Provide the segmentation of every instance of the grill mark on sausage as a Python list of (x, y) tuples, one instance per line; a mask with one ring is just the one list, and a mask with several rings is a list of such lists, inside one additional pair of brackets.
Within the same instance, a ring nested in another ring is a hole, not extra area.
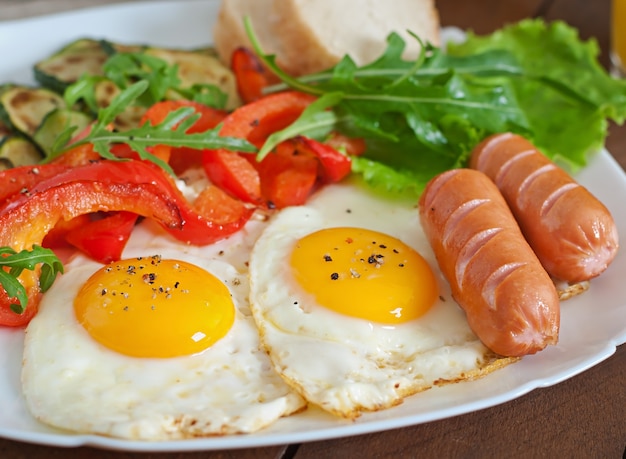
[(458, 228), (460, 223), (468, 214), (481, 205), (491, 202), (489, 199), (472, 199), (465, 202), (452, 212), (444, 224), (442, 242), (444, 246), (448, 246), (449, 239), (454, 237), (454, 231)]
[(580, 186), (579, 184), (571, 182), (560, 187), (550, 194), (542, 204), (540, 210), (540, 217), (545, 217), (550, 211), (560, 197), (564, 195), (569, 191)]
[(524, 150), (517, 153), (502, 164), (494, 179), (494, 181), (499, 188), (501, 188), (503, 180), (505, 179), (506, 175), (510, 170), (513, 165), (518, 161), (525, 158), (530, 155), (533, 155), (536, 151), (528, 149), (530, 150)]
[(518, 207), (523, 207), (522, 201), (526, 194), (529, 193), (529, 189), (531, 188), (533, 183), (542, 175), (557, 168), (555, 165), (551, 163), (542, 166), (538, 168), (528, 175), (521, 183), (519, 187), (517, 203)]
[(455, 274), (457, 285), (462, 286), (467, 266), (477, 252), (483, 247), (495, 236), (504, 229), (500, 227), (494, 227), (482, 231), (470, 238), (460, 251), (455, 266)]
[(500, 267), (490, 275), (484, 284), (481, 293), (483, 298), (490, 309), (495, 310), (497, 309), (496, 298), (496, 291), (498, 286), (509, 276), (517, 270), (525, 266), (527, 263), (520, 262), (506, 263)]
[(503, 133), (503, 134), (490, 138), (478, 159), (477, 165), (474, 167), (479, 170), (484, 170), (485, 164), (494, 150), (497, 150), (498, 145), (502, 143), (507, 141), (511, 136), (512, 138), (512, 133)]

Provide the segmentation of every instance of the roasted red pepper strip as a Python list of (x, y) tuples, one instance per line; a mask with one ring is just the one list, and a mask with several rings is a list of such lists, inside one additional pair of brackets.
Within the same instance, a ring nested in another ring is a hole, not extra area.
[(248, 220), (254, 209), (247, 206), (242, 202), (232, 197), (216, 186), (210, 184), (200, 193), (193, 203), (193, 209), (200, 215), (211, 220), (216, 224), (228, 224), (232, 222), (244, 221)]
[(343, 154), (331, 146), (303, 136), (296, 136), (294, 141), (298, 149), (310, 153), (318, 159), (321, 166), (321, 170), (320, 175), (323, 180), (327, 182), (338, 182), (347, 176), (351, 171), (352, 164), (351, 160), (348, 156)]
[(215, 242), (228, 236), (239, 230), (249, 219), (255, 209), (245, 207), (242, 203), (232, 200), (233, 206), (244, 210), (233, 213), (240, 216), (237, 220), (227, 221), (223, 219), (214, 222), (210, 216), (204, 216), (197, 212), (178, 189), (170, 176), (162, 169), (153, 163), (139, 160), (115, 161), (104, 160), (76, 168), (70, 169), (35, 186), (32, 191), (37, 192), (44, 188), (76, 179), (98, 181), (109, 183), (148, 183), (155, 184), (175, 202), (184, 222), (183, 227), (172, 230), (165, 228), (176, 238), (187, 243), (198, 245), (205, 245)]
[[(216, 127), (229, 113), (226, 111), (213, 108), (197, 102), (186, 100), (169, 100), (156, 103), (149, 108), (142, 118), (141, 123), (149, 122), (153, 125), (163, 122), (168, 114), (177, 109), (185, 107), (192, 107), (196, 113), (201, 115), (190, 128), (185, 132), (193, 133), (205, 132)], [(199, 150), (186, 147), (172, 147), (169, 163), (175, 173), (180, 174), (191, 167), (196, 166), (200, 166), (202, 162), (202, 150)]]
[(9, 298), (5, 290), (0, 288), (0, 326), (19, 327), (26, 325), (34, 316), (37, 312), (41, 294), (38, 288), (27, 288), (28, 306), (22, 314), (17, 314), (10, 309), (10, 305), (17, 300)]
[(324, 142), (325, 144), (329, 145), (337, 150), (344, 150), (348, 156), (360, 156), (366, 151), (367, 147), (365, 140), (360, 138), (349, 137), (343, 134), (336, 132), (332, 132)]
[(50, 164), (46, 165), (33, 165), (17, 167), (0, 171), (0, 182), (2, 185), (0, 188), (0, 205), (13, 195), (28, 190), (36, 184), (50, 177), (52, 177), (68, 169), (70, 167), (63, 164)]
[(240, 96), (244, 103), (248, 103), (253, 102), (263, 97), (263, 90), (269, 83), (269, 78), (268, 73), (262, 63), (254, 53), (247, 48), (243, 47), (236, 48), (231, 57), (231, 69), (235, 76), (237, 89)]
[[(266, 96), (256, 101), (238, 108), (225, 118), (220, 131), (220, 135), (244, 138), (258, 146), (262, 144), (270, 134), (283, 128), (295, 121), (305, 108), (315, 100), (314, 96), (293, 91), (287, 91)], [(205, 150), (203, 158), (203, 165), (210, 180), (219, 187), (236, 197), (244, 201), (259, 205), (263, 203), (260, 180), (256, 169), (248, 160), (236, 152), (223, 149), (216, 150)]]
[(294, 141), (286, 141), (281, 143), (276, 147), (275, 152), (270, 153), (256, 166), (261, 178), (261, 187), (263, 195), (268, 201), (269, 206), (280, 209), (288, 206), (304, 204), (311, 193), (316, 183), (318, 168), (318, 161), (313, 155), (300, 151)]
[[(0, 210), (0, 246), (9, 246), (18, 251), (31, 248), (36, 244), (40, 245), (46, 235), (61, 219), (69, 220), (83, 214), (113, 210), (124, 210), (155, 219), (168, 228), (180, 228), (183, 222), (175, 202), (157, 185), (150, 183), (109, 183), (90, 180), (81, 180), (61, 183), (55, 186), (46, 187), (40, 192), (16, 196), (5, 203)], [(25, 325), (35, 313), (39, 302), (40, 292), (38, 281), (39, 271), (24, 270), (18, 278), (26, 290), (29, 301), (25, 313), (18, 315), (9, 309), (15, 299), (10, 299), (4, 290), (0, 296), (0, 324), (15, 326)]]
[(153, 125), (163, 122), (170, 113), (180, 108), (189, 107), (194, 108), (195, 113), (201, 115), (190, 128), (185, 132), (192, 133), (204, 132), (215, 127), (228, 115), (228, 111), (216, 109), (200, 103), (193, 101), (181, 99), (182, 100), (169, 100), (155, 103), (146, 111), (139, 123), (149, 122)]
[(78, 226), (69, 230), (64, 237), (66, 241), (83, 252), (93, 259), (104, 264), (119, 260), (138, 218), (137, 214), (130, 212), (119, 211), (121, 212), (110, 213), (103, 217), (92, 220), (83, 225)]
[(61, 220), (57, 224), (45, 237), (42, 243), (42, 246), (53, 250), (70, 246), (66, 239), (67, 234), (71, 231), (81, 226), (87, 225), (92, 221), (89, 214), (85, 214), (72, 219), (68, 221)]
[[(84, 214), (105, 211), (126, 211), (156, 219), (175, 237), (183, 241), (198, 245), (210, 243), (228, 236), (241, 228), (253, 213), (253, 209), (244, 208), (242, 203), (231, 200), (238, 212), (230, 214), (235, 220), (226, 221), (223, 217), (216, 222), (201, 215), (191, 206), (166, 173), (153, 163), (131, 160), (119, 162), (104, 160), (66, 170), (36, 184), (26, 193), (14, 194), (0, 209), (0, 246), (9, 246), (18, 251), (41, 243), (46, 234), (61, 220), (69, 220)], [(19, 278), (26, 288), (30, 303), (25, 314), (17, 315), (10, 310), (11, 299), (0, 293), (0, 324), (17, 326), (25, 324), (34, 313), (39, 298), (38, 273), (25, 270)]]

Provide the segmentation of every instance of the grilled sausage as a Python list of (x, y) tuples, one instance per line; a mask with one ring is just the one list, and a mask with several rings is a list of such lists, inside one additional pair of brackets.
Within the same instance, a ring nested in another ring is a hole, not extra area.
[(465, 311), (469, 325), (482, 342), (496, 353), (507, 356), (519, 356), (535, 353), (558, 340), (560, 306), (556, 288), (523, 236), (511, 212), (501, 194), (490, 179), (479, 171), (468, 169), (456, 169), (442, 173), (430, 181), (420, 198), (419, 205), (420, 219), (426, 235), (433, 249), (440, 268), (451, 286), (453, 297)]
[(478, 145), (471, 154), (470, 166), (483, 172), (493, 180), (507, 201), (527, 240), (548, 272), (553, 278), (571, 283), (585, 281), (600, 275), (615, 257), (619, 246), (617, 229), (609, 210), (585, 188), (576, 182), (570, 175), (547, 158), (529, 141), (518, 135), (506, 133), (490, 136)]

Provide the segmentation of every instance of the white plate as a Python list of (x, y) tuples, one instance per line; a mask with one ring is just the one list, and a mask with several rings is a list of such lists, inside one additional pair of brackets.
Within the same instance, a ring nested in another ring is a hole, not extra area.
[[(354, 423), (341, 421), (314, 409), (298, 415), (283, 419), (268, 429), (252, 435), (152, 443), (120, 440), (90, 435), (77, 435), (49, 428), (39, 423), (28, 414), (21, 396), (19, 377), (23, 334), (21, 330), (0, 329), (0, 437), (34, 443), (61, 446), (89, 445), (103, 448), (136, 451), (178, 451), (228, 449), (293, 443), (354, 435), (428, 422), (477, 410), (506, 402), (539, 387), (554, 385), (590, 368), (613, 354), (617, 346), (626, 342), (626, 283), (622, 280), (626, 269), (626, 253), (622, 250), (608, 271), (592, 283), (590, 291), (563, 304), (561, 335), (559, 344), (477, 381), (435, 388), (407, 399), (404, 404), (386, 411), (364, 415)], [(183, 1), (136, 3), (82, 10), (39, 18), (0, 23), (0, 55), (3, 63), (0, 69), (0, 82), (34, 83), (31, 69), (34, 62), (47, 56), (71, 40), (87, 36), (131, 43), (147, 43), (165, 46), (193, 47), (205, 45), (210, 41), (210, 26), (216, 14), (218, 2), (214, 0), (188, 0)], [(621, 239), (626, 241), (626, 208), (622, 202), (626, 192), (626, 176), (620, 167), (606, 151), (602, 151), (577, 178), (606, 203), (616, 219)]]

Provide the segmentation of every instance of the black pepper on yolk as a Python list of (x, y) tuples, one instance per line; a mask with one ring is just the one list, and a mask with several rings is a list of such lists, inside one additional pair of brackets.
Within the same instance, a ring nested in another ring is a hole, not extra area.
[(207, 348), (224, 336), (233, 325), (235, 313), (234, 305), (228, 288), (217, 278), (202, 268), (183, 261), (165, 259), (156, 256), (124, 260), (106, 265), (91, 276), (80, 290), (74, 301), (76, 318), (95, 340), (117, 352), (136, 357), (166, 358), (197, 353)]
[(384, 324), (397, 324), (412, 320), (424, 314), (434, 303), (438, 295), (438, 288), (433, 272), (424, 258), (413, 249), (396, 238), (377, 232), (358, 228), (340, 227), (325, 229), (309, 234), (298, 241), (291, 255), (290, 263), (295, 277), (304, 290), (314, 295), (317, 303), (342, 314)]

